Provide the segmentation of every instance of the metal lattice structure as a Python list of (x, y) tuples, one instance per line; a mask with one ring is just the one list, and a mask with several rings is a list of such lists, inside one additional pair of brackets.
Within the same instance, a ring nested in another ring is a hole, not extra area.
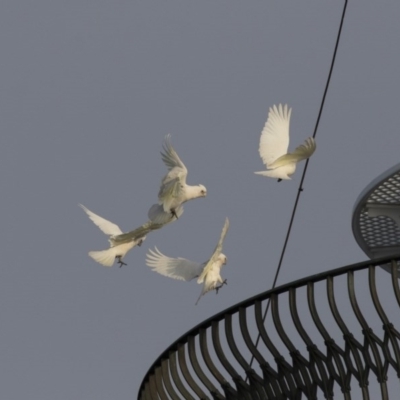
[[(249, 400), (264, 399), (331, 399), (335, 398), (354, 399), (389, 399), (388, 375), (400, 377), (400, 291), (397, 265), (400, 257), (387, 258), (351, 265), (319, 274), (270, 290), (236, 305), (210, 318), (186, 333), (161, 354), (148, 371), (141, 385), (138, 398), (142, 400), (187, 399)], [(263, 316), (268, 300), (271, 304), (270, 313), (264, 322)], [(390, 265), (391, 275), (385, 273), (378, 265)], [(256, 359), (252, 368), (248, 362), (252, 355)], [(398, 398), (399, 380), (395, 379), (398, 388), (394, 398)], [(256, 346), (257, 335), (262, 338)]]
[[(353, 210), (352, 226), (354, 235), (357, 242), (363, 251), (371, 258), (387, 256), (400, 253), (400, 163), (386, 171), (369, 184), (361, 194), (357, 200)], [(381, 266), (387, 270), (391, 269), (387, 266)]]

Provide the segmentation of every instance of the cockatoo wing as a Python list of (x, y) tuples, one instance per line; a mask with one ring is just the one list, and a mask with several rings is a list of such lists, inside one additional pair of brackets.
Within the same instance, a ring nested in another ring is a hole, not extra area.
[(107, 235), (119, 235), (123, 233), (119, 227), (115, 224), (105, 219), (94, 213), (81, 204), (78, 205), (86, 212), (89, 217), (93, 222), (96, 225)]
[[(153, 224), (163, 226), (171, 222), (176, 220), (176, 217), (171, 214), (171, 212), (168, 212), (164, 211), (164, 209), (162, 205), (158, 204), (153, 204), (155, 205), (152, 205), (148, 212), (148, 217)], [(179, 205), (181, 206), (176, 207), (175, 212), (179, 219), (183, 213), (184, 209), (183, 210), (183, 205)]]
[(308, 158), (315, 152), (316, 148), (316, 143), (314, 138), (310, 137), (301, 145), (296, 148), (292, 153), (285, 154), (277, 159), (271, 164), (269, 165), (268, 169), (273, 169), (292, 163), (296, 163), (303, 160)]
[(178, 198), (182, 192), (182, 183), (181, 178), (178, 176), (172, 179), (165, 181), (165, 179), (162, 181), (158, 195), (159, 200), (164, 206), (164, 208), (168, 210), (170, 208), (170, 204), (174, 201), (174, 199)]
[(260, 156), (267, 167), (279, 157), (287, 153), (289, 142), (289, 130), (291, 113), (291, 109), (285, 104), (283, 107), (280, 103), (278, 107), (275, 105), (269, 109), (268, 118), (260, 137), (259, 152)]
[(149, 221), (144, 224), (138, 228), (134, 230), (115, 236), (110, 240), (113, 246), (117, 246), (121, 244), (126, 243), (133, 241), (137, 241), (146, 236), (150, 232), (159, 229), (164, 225), (160, 224), (156, 224), (151, 221)]
[(198, 278), (197, 283), (201, 283), (204, 281), (205, 277), (212, 267), (213, 263), (217, 260), (222, 251), (223, 246), (223, 242), (229, 228), (229, 220), (230, 219), (226, 218), (225, 223), (222, 230), (220, 238), (216, 247), (215, 248), (213, 253), (211, 257), (207, 262), (202, 272)]
[(163, 147), (163, 152), (161, 152), (162, 159), (164, 163), (167, 167), (169, 171), (177, 167), (181, 169), (187, 174), (187, 170), (184, 164), (181, 160), (176, 152), (173, 148), (170, 142), (171, 135), (169, 134), (167, 135), (166, 135)]
[(171, 202), (181, 194), (182, 187), (186, 185), (187, 169), (173, 148), (170, 142), (170, 135), (168, 134), (165, 139), (163, 147), (163, 152), (161, 152), (162, 159), (169, 171), (162, 180), (158, 196), (160, 203), (164, 204), (164, 209), (168, 209)]
[(163, 254), (155, 247), (155, 251), (150, 249), (149, 250), (146, 256), (146, 265), (148, 266), (160, 274), (171, 278), (180, 280), (189, 281), (193, 279), (198, 276), (201, 272), (203, 268), (204, 264), (197, 263), (183, 258), (172, 258), (168, 257)]

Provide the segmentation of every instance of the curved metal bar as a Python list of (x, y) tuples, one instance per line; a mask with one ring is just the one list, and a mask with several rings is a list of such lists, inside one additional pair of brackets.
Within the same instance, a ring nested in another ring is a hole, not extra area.
[(289, 306), (292, 319), (295, 327), (297, 331), (307, 347), (313, 345), (313, 342), (305, 330), (301, 322), (299, 315), (298, 315), (296, 299), (296, 289), (290, 287), (289, 292)]
[(150, 390), (148, 386), (148, 382), (145, 382), (147, 383), (143, 386), (141, 391), (138, 397), (139, 398), (143, 400), (148, 400), (149, 398), (148, 391)]
[[(383, 328), (385, 332), (384, 345), (383, 350), (389, 363), (390, 363), (397, 373), (397, 375), (400, 379), (400, 347), (399, 349), (400, 335), (394, 328), (393, 324), (388, 321), (388, 322), (384, 324)], [(398, 265), (396, 261), (392, 259), (391, 264), (392, 281), (394, 293), (399, 306), (400, 306), (400, 291), (398, 277)], [(389, 341), (393, 349), (395, 358), (393, 358), (389, 348)]]
[[(385, 334), (383, 351), (389, 364), (392, 366), (397, 373), (397, 375), (400, 379), (400, 350), (399, 348), (400, 336), (399, 332), (395, 330), (394, 326), (391, 323), (387, 325), (384, 325)], [(393, 349), (395, 358), (393, 358), (389, 348), (389, 341)]]
[(251, 369), (251, 368), (249, 364), (242, 355), (237, 347), (233, 336), (232, 323), (232, 315), (228, 314), (226, 315), (225, 324), (225, 331), (228, 345), (232, 353), (238, 362), (242, 367), (247, 374)]
[(159, 397), (157, 392), (156, 381), (155, 375), (152, 375), (149, 380), (150, 395), (152, 400), (159, 400)]
[[(226, 384), (228, 383), (224, 377), (218, 370), (215, 366), (211, 359), (210, 354), (208, 351), (207, 340), (207, 331), (204, 329), (200, 329), (200, 348), (201, 354), (203, 357), (204, 362), (206, 363), (207, 367), (209, 370), (214, 376), (221, 386)], [(215, 390), (213, 393), (214, 398), (216, 396), (220, 397), (221, 395), (222, 394), (217, 391), (219, 390)]]
[(183, 384), (179, 376), (177, 368), (176, 355), (176, 351), (171, 352), (169, 359), (170, 361), (169, 365), (170, 367), (171, 376), (175, 385), (184, 398), (190, 400), (194, 400), (193, 396), (191, 395)]
[(168, 359), (164, 359), (161, 364), (161, 368), (162, 376), (164, 384), (169, 396), (174, 400), (178, 400), (180, 399), (172, 385), (170, 378), (169, 371), (169, 367), (168, 365), (169, 361)]
[(296, 348), (287, 335), (285, 330), (282, 325), (280, 318), (279, 311), (279, 297), (272, 293), (271, 298), (271, 307), (272, 315), (275, 327), (276, 327), (277, 332), (290, 353), (294, 353), (298, 350)]
[[(153, 397), (151, 395), (151, 390), (152, 390), (150, 385), (150, 381), (149, 380), (147, 383), (146, 381), (144, 396), (145, 396), (145, 400), (153, 400)], [(154, 399), (157, 400), (157, 398)], [(148, 379), (150, 380), (150, 378)]]
[(328, 300), (332, 314), (337, 324), (341, 330), (344, 335), (348, 335), (351, 333), (350, 332), (343, 320), (340, 314), (336, 304), (334, 288), (334, 278), (333, 276), (329, 276), (328, 275), (327, 280)]
[(392, 282), (395, 295), (399, 306), (400, 306), (400, 291), (398, 275), (397, 262), (394, 260), (391, 261), (391, 266)]
[(346, 373), (344, 365), (344, 353), (335, 342), (333, 338), (328, 333), (319, 316), (315, 302), (314, 289), (314, 283), (310, 282), (307, 286), (307, 293), (308, 303), (313, 320), (316, 326), (324, 340), (327, 350), (326, 362), (329, 373), (329, 379), (335, 380), (339, 385), (342, 391), (345, 395), (349, 396), (350, 388), (348, 376)]
[[(250, 351), (256, 358), (260, 365), (265, 365), (266, 361), (265, 360), (255, 346), (252, 341), (248, 330), (246, 318), (246, 309), (240, 307), (239, 312), (239, 323), (241, 331), (244, 341), (246, 345)], [(270, 385), (265, 385), (265, 383), (259, 376), (251, 372), (249, 375), (250, 382), (255, 388), (260, 398), (265, 398), (266, 395), (268, 399), (273, 397), (273, 392), (269, 386)]]
[(363, 329), (365, 330), (370, 328), (363, 315), (359, 307), (356, 297), (355, 290), (354, 273), (350, 270), (347, 275), (348, 275), (348, 290), (350, 302), (354, 313)]
[(228, 361), (228, 360), (223, 351), (222, 348), (219, 335), (219, 322), (215, 321), (212, 325), (212, 336), (214, 348), (216, 352), (217, 356), (219, 360), (223, 366), (227, 371), (229, 375), (236, 379), (240, 379), (241, 377), (240, 376), (234, 368)]
[(293, 375), (293, 368), (284, 358), (273, 344), (269, 337), (267, 333), (263, 322), (261, 302), (257, 301), (259, 302), (255, 302), (255, 310), (257, 327), (261, 338), (273, 356), (277, 364), (278, 370), (278, 377), (280, 384), (281, 389), (283, 394), (287, 397), (295, 396), (297, 391), (296, 383), (295, 383)]
[(255, 315), (257, 327), (261, 337), (264, 343), (275, 359), (281, 357), (280, 353), (271, 340), (268, 335), (265, 328), (263, 319), (262, 314), (262, 305), (261, 301), (256, 301), (254, 306), (255, 310)]
[[(362, 346), (355, 340), (353, 334), (348, 331), (347, 326), (344, 325), (346, 330), (343, 335), (345, 341), (344, 358), (346, 365), (348, 369), (355, 378), (359, 381), (360, 387), (364, 387), (367, 381), (368, 370), (366, 375), (365, 373), (364, 366), (361, 360), (358, 350), (362, 350)], [(351, 357), (352, 355), (356, 365), (354, 367)], [(344, 330), (341, 326), (342, 331)]]
[[(353, 348), (352, 343), (352, 335), (341, 317), (336, 304), (334, 288), (334, 277), (330, 275), (327, 279), (328, 300), (332, 314), (338, 326), (343, 334), (343, 338), (345, 341), (345, 348), (343, 352), (343, 358), (348, 369), (347, 380), (347, 386), (350, 390), (351, 375), (354, 375), (359, 382), (361, 381), (359, 370), (363, 371), (362, 370), (362, 365), (360, 362), (358, 354)], [(351, 352), (355, 358), (357, 365), (358, 370), (354, 367), (350, 357)]]
[[(379, 300), (378, 293), (376, 285), (376, 276), (375, 278), (376, 268), (373, 266), (369, 266), (369, 279), (370, 291), (373, 302), (376, 310), (380, 318), (383, 323), (383, 327), (387, 335), (391, 336), (388, 329), (390, 325), (389, 320)], [(390, 362), (389, 361), (388, 353), (384, 353), (387, 351), (387, 346), (385, 346), (384, 341), (380, 341), (378, 338), (374, 338), (374, 342), (379, 344), (379, 345), (383, 351), (385, 359), (384, 358), (383, 363), (380, 358), (380, 353), (378, 352), (379, 356), (382, 366), (378, 365), (377, 364), (378, 370), (376, 374), (378, 377), (378, 381), (381, 385), (382, 398), (388, 398), (388, 390), (386, 382), (387, 378), (387, 373)], [(398, 345), (396, 342), (395, 345), (398, 351)]]
[(186, 359), (185, 353), (185, 349), (186, 345), (181, 344), (179, 345), (178, 346), (178, 358), (180, 369), (181, 371), (183, 376), (190, 387), (196, 394), (200, 399), (204, 399), (208, 397), (207, 396), (197, 384), (190, 373), (188, 369)]
[[(309, 354), (310, 361), (309, 366), (312, 379), (322, 390), (324, 392), (325, 398), (333, 397), (333, 380), (328, 377), (327, 370), (325, 366), (326, 362), (326, 358), (323, 354), (312, 341), (302, 324), (297, 310), (296, 295), (296, 289), (289, 289), (289, 305), (292, 319), (297, 331), (305, 343)], [(313, 291), (313, 286), (308, 285), (306, 289)]]
[[(251, 378), (250, 377), (252, 370), (249, 364), (242, 355), (239, 350), (235, 342), (233, 333), (232, 324), (232, 316), (227, 313), (225, 321), (225, 332), (227, 340), (228, 345), (233, 355), (244, 370), (247, 376), (247, 377)], [(253, 389), (251, 385), (248, 385), (248, 398), (251, 399), (253, 394)]]
[(315, 297), (314, 284), (315, 283), (311, 282), (307, 284), (307, 299), (311, 315), (313, 319), (315, 325), (319, 331), (324, 340), (331, 340), (331, 337), (321, 320), (319, 316), (315, 302)]
[[(343, 337), (345, 341), (345, 346), (344, 359), (348, 368), (358, 381), (363, 391), (368, 384), (368, 370), (365, 370), (360, 355), (359, 351), (362, 351), (362, 347), (354, 338), (353, 334), (349, 330), (341, 317), (337, 307), (334, 292), (333, 276), (327, 277), (328, 291), (328, 301), (333, 315), (339, 327), (343, 333)], [(363, 394), (365, 399), (369, 398), (368, 392)], [(353, 364), (351, 357), (353, 357), (356, 367)]]
[[(383, 342), (379, 340), (377, 336), (375, 335), (363, 316), (359, 307), (356, 296), (354, 286), (354, 273), (350, 271), (348, 274), (348, 284), (350, 301), (354, 312), (363, 329), (362, 331), (366, 342), (364, 346), (364, 359), (368, 365), (378, 378), (378, 382), (384, 385), (387, 378), (386, 373), (388, 367), (384, 368), (377, 345), (377, 344), (382, 347)], [(369, 276), (376, 271), (371, 271), (373, 267), (369, 267)], [(372, 361), (369, 349), (370, 349), (375, 362)], [(376, 286), (371, 288), (376, 292)]]
[[(288, 393), (290, 392), (284, 379), (281, 374), (272, 369), (268, 362), (260, 364), (264, 376), (264, 380), (270, 384), (275, 394), (276, 398), (285, 398), (283, 393)], [(279, 352), (276, 348), (272, 343), (268, 336), (264, 326), (263, 318), (262, 313), (262, 304), (260, 301), (256, 301), (254, 305), (255, 318), (259, 334), (264, 343), (276, 361), (278, 359), (283, 359)], [(287, 378), (290, 382), (292, 379), (291, 374)], [(288, 364), (286, 370), (288, 370), (292, 367)], [(281, 384), (283, 387), (282, 389)]]
[[(246, 383), (229, 362), (224, 352), (223, 352), (220, 340), (219, 327), (219, 322), (214, 322), (212, 325), (212, 338), (215, 352), (218, 358), (222, 365), (226, 370), (231, 377), (235, 384), (237, 389), (237, 396), (242, 392), (247, 394), (250, 390), (249, 385)], [(247, 397), (242, 394), (241, 397), (237, 397), (238, 399)], [(233, 398), (235, 394), (231, 393), (231, 397)], [(224, 391), (226, 392), (226, 388), (223, 386)]]
[(379, 300), (378, 293), (376, 285), (376, 271), (375, 267), (371, 266), (369, 269), (369, 284), (371, 296), (373, 303), (378, 314), (383, 324), (389, 324), (389, 320)]
[(155, 378), (157, 390), (157, 393), (161, 400), (168, 400), (168, 397), (164, 389), (163, 383), (162, 380), (162, 375), (161, 368), (159, 365), (159, 367), (155, 369)]
[(246, 318), (246, 309), (244, 308), (239, 308), (239, 323), (242, 335), (245, 342), (249, 350), (259, 363), (260, 365), (266, 363), (266, 361), (254, 344), (250, 336), (248, 329)]
[(221, 395), (217, 389), (213, 384), (208, 378), (201, 368), (197, 358), (195, 347), (195, 337), (193, 336), (189, 336), (188, 340), (189, 348), (188, 346), (189, 352), (189, 356), (192, 366), (198, 377), (204, 385), (214, 397), (215, 394)]
[(272, 314), (275, 326), (278, 333), (283, 342), (288, 349), (291, 356), (293, 360), (294, 374), (295, 379), (297, 387), (303, 391), (310, 398), (315, 398), (314, 392), (316, 392), (316, 388), (311, 379), (308, 368), (309, 364), (307, 360), (300, 353), (286, 334), (285, 330), (284, 330), (280, 319), (278, 303), (278, 296), (271, 294), (271, 306)]

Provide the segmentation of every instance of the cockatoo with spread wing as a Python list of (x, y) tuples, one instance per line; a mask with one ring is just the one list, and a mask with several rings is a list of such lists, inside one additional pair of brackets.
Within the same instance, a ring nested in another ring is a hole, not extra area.
[(291, 108), (288, 109), (288, 106), (279, 104), (279, 106), (275, 105), (269, 109), (268, 118), (260, 137), (259, 152), (261, 157), (267, 168), (266, 171), (254, 172), (257, 174), (274, 178), (278, 178), (278, 182), (284, 179), (291, 179), (290, 176), (295, 172), (297, 163), (302, 160), (309, 158), (314, 152), (316, 148), (316, 144), (314, 138), (310, 137), (303, 144), (299, 146), (291, 153), (287, 153), (289, 144), (289, 131), (291, 112)]
[(162, 159), (169, 171), (162, 180), (158, 195), (159, 203), (158, 201), (159, 208), (156, 203), (149, 209), (149, 218), (156, 223), (162, 223), (169, 218), (168, 213), (177, 217), (176, 208), (189, 200), (201, 197), (205, 197), (207, 194), (206, 186), (200, 185), (191, 186), (186, 184), (187, 173), (187, 169), (170, 143), (170, 135), (168, 134), (165, 139), (163, 150), (161, 153)]
[[(141, 246), (142, 242), (146, 239), (146, 235), (153, 230), (159, 229), (176, 218), (170, 215), (170, 220), (162, 224), (157, 224), (151, 221), (147, 222), (135, 230), (125, 233), (115, 224), (105, 219), (94, 213), (81, 204), (80, 206), (86, 213), (93, 222), (96, 225), (109, 237), (110, 249), (99, 251), (91, 251), (87, 254), (97, 262), (105, 266), (111, 267), (117, 258), (119, 266), (126, 265), (122, 260), (127, 253), (135, 246)], [(178, 217), (183, 213), (183, 206), (176, 209)]]
[(215, 289), (218, 294), (218, 290), (228, 281), (222, 279), (220, 273), (221, 267), (227, 263), (227, 258), (222, 252), (223, 242), (229, 227), (229, 221), (227, 217), (219, 240), (212, 255), (208, 261), (203, 263), (199, 263), (182, 258), (170, 258), (161, 253), (157, 248), (148, 251), (146, 259), (146, 264), (160, 274), (175, 279), (187, 281), (197, 278), (197, 284), (203, 284), (201, 293), (196, 303), (196, 306), (202, 296), (208, 292)]

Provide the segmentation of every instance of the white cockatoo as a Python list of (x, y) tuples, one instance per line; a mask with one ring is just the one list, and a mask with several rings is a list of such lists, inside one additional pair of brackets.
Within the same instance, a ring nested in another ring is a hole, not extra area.
[[(87, 254), (97, 262), (105, 266), (111, 267), (117, 258), (119, 266), (126, 265), (122, 260), (127, 253), (135, 246), (141, 246), (142, 242), (146, 239), (146, 235), (153, 230), (159, 229), (169, 222), (175, 219), (175, 217), (170, 216), (170, 221), (166, 222), (163, 224), (157, 224), (151, 221), (147, 222), (135, 230), (125, 233), (115, 224), (99, 216), (80, 204), (80, 206), (94, 223), (96, 225), (109, 237), (110, 248), (105, 250), (97, 251), (91, 251)], [(178, 217), (183, 213), (183, 208), (179, 206), (176, 210)]]
[(162, 159), (169, 171), (163, 178), (158, 195), (158, 204), (153, 205), (150, 209), (148, 215), (153, 222), (162, 224), (171, 217), (167, 214), (171, 214), (177, 218), (176, 208), (189, 200), (201, 197), (205, 197), (207, 194), (206, 186), (200, 185), (191, 186), (186, 184), (187, 173), (187, 169), (170, 143), (170, 135), (168, 134), (165, 138), (163, 149), (161, 153)]
[(279, 104), (279, 107), (275, 105), (269, 109), (268, 118), (260, 137), (259, 152), (261, 157), (267, 168), (266, 171), (254, 172), (257, 174), (274, 178), (278, 178), (278, 182), (284, 179), (291, 179), (290, 176), (295, 172), (297, 163), (302, 160), (309, 158), (314, 152), (316, 148), (316, 144), (314, 138), (310, 137), (303, 144), (299, 146), (291, 153), (287, 153), (289, 144), (289, 132), (291, 109), (286, 105)]
[(182, 258), (170, 258), (161, 253), (156, 247), (154, 250), (149, 249), (146, 259), (146, 264), (155, 271), (165, 276), (180, 280), (189, 281), (197, 277), (197, 284), (203, 283), (202, 291), (196, 303), (196, 306), (202, 296), (208, 292), (215, 289), (218, 294), (218, 290), (228, 281), (222, 279), (220, 273), (221, 267), (227, 263), (227, 258), (222, 252), (223, 242), (229, 227), (229, 221), (227, 217), (219, 240), (210, 259), (203, 263), (199, 263)]

